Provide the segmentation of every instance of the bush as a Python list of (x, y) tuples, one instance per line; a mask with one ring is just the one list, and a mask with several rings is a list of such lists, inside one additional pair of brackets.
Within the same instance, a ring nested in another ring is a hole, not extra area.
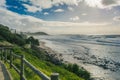
[(64, 64), (63, 64), (65, 69), (67, 69), (69, 71), (74, 73), (80, 77), (84, 78), (86, 80), (90, 80), (90, 73), (84, 69), (82, 69), (76, 64), (66, 64), (68, 65)]
[(35, 45), (39, 46), (39, 42), (38, 39), (34, 39), (34, 37), (30, 36), (26, 41), (26, 43), (31, 43), (31, 45)]

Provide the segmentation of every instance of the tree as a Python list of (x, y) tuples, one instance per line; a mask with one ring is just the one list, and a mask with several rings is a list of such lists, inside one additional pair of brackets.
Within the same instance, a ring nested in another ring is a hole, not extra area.
[(37, 45), (38, 47), (39, 43), (38, 39), (34, 39), (34, 37), (30, 36), (26, 41), (26, 43), (31, 43), (31, 45)]

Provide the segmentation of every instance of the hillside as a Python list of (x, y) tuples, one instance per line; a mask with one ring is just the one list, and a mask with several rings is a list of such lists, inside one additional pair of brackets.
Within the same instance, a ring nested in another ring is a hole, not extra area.
[[(32, 36), (27, 38), (28, 37), (24, 37), (26, 36), (22, 34), (13, 33), (10, 31), (8, 27), (1, 25), (0, 26), (0, 43), (4, 43), (1, 45), (5, 44), (5, 46), (10, 45), (14, 46), (13, 47), (14, 54), (15, 53), (21, 55), (21, 54), (26, 56), (24, 57), (32, 64), (41, 71), (47, 75), (48, 75), (49, 77), (52, 72), (56, 72), (60, 74), (60, 79), (63, 80), (90, 80), (90, 74), (85, 70), (80, 68), (75, 64), (71, 65), (73, 64), (63, 64), (65, 63), (58, 64), (54, 64), (51, 60), (52, 57), (54, 60), (54, 57), (46, 54), (47, 53), (43, 50), (39, 50), (37, 46), (39, 45), (39, 44), (38, 40), (33, 37)], [(28, 80), (41, 80), (38, 76), (27, 67), (25, 65), (25, 75), (27, 79)], [(19, 75), (12, 69), (10, 69), (8, 68), (11, 74), (12, 74), (13, 80), (19, 80)], [(19, 60), (15, 60), (17, 61), (13, 63), (17, 64), (15, 65), (19, 67)], [(31, 43), (31, 47), (27, 47), (25, 46), (29, 44), (30, 45)], [(10, 65), (6, 64), (7, 67), (10, 67), (8, 66)]]
[(29, 35), (49, 35), (47, 33), (43, 32), (35, 32), (33, 33), (31, 32), (26, 33)]

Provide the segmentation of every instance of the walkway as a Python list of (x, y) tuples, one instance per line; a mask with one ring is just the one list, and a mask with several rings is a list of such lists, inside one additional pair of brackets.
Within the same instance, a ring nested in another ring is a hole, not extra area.
[(0, 61), (0, 80), (11, 80), (10, 76), (9, 76), (8, 72), (5, 67), (3, 63)]

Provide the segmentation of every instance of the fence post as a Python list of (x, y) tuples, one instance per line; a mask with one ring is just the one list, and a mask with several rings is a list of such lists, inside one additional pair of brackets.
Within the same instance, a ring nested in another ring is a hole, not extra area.
[(7, 61), (7, 49), (5, 49), (5, 64)]
[(10, 68), (12, 68), (12, 61), (13, 59), (12, 54), (12, 50), (10, 50)]
[(3, 49), (1, 49), (1, 60), (3, 60)]
[(52, 73), (51, 78), (51, 80), (59, 80), (59, 73)]
[(21, 55), (21, 63), (20, 76), (20, 80), (24, 80), (24, 55)]
[(3, 50), (3, 60), (5, 63), (5, 47)]
[(2, 49), (0, 49), (0, 60), (2, 60)]

